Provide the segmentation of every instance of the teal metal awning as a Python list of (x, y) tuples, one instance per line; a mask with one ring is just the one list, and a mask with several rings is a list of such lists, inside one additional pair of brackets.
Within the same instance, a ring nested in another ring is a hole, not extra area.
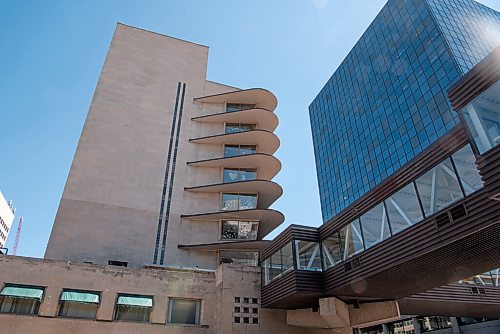
[(117, 305), (137, 306), (138, 307), (152, 307), (153, 305), (153, 301), (152, 297), (146, 297), (126, 296), (119, 296), (117, 301)]
[(63, 293), (61, 297), (61, 301), (79, 302), (84, 303), (93, 303), (98, 304), (99, 302), (99, 294), (94, 292), (88, 292), (68, 291), (63, 291)]
[(44, 290), (43, 288), (33, 287), (10, 286), (5, 286), (0, 294), (0, 295), (5, 296), (17, 297), (24, 298), (30, 298), (37, 299), (41, 300), (43, 295)]

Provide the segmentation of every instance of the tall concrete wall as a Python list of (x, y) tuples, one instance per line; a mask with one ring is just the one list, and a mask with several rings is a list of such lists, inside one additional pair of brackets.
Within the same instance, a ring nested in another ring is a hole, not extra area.
[[(208, 51), (207, 47), (127, 26), (118, 24), (101, 73), (66, 184), (45, 255), (49, 259), (71, 260), (80, 262), (87, 261), (105, 265), (111, 260), (128, 262), (130, 267), (140, 267), (153, 261), (164, 181), (170, 186), (170, 178), (174, 175), (164, 264), (185, 267), (216, 268), (215, 252), (190, 252), (176, 248), (179, 243), (205, 242), (218, 239), (219, 224), (181, 221), (180, 214), (215, 211), (219, 209), (219, 194), (196, 194), (183, 191), (185, 186), (220, 182), (220, 170), (212, 169), (187, 168), (186, 161), (222, 156), (221, 145), (200, 145), (188, 142), (190, 138), (223, 132), (223, 124), (201, 124), (191, 121), (192, 117), (223, 110), (223, 105), (205, 106), (193, 102), (194, 97), (236, 90), (235, 88), (206, 81)], [(175, 173), (165, 178), (165, 173), (168, 157), (169, 148), (176, 143), (170, 140), (176, 102), (181, 103), (177, 93), (178, 83), (186, 84)], [(160, 231), (160, 253), (164, 232), (163, 227)], [(167, 221), (165, 209), (163, 222)]]

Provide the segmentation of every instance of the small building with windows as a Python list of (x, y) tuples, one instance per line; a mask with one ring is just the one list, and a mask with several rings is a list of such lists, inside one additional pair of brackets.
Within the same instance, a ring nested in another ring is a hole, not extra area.
[(15, 211), (14, 207), (12, 206), (12, 202), (8, 202), (0, 190), (0, 254), (7, 253), (6, 244), (7, 238), (11, 230), (14, 219)]

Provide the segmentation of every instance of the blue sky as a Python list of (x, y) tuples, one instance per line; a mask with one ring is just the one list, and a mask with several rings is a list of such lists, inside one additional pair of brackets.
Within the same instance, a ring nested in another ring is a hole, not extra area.
[[(25, 219), (17, 255), (42, 257), (97, 80), (117, 21), (209, 46), (209, 62), (207, 79), (244, 88), (265, 87), (277, 95), (279, 102), (277, 112), (281, 122), (277, 132), (282, 144), (277, 154), (284, 167), (275, 180), (283, 186), (284, 196), (273, 206), (285, 214), (287, 224), (321, 225), (321, 216), (307, 107), (382, 7), (386, 0), (211, 0), (158, 1), (152, 0), (82, 0), (78, 1), (54, 0), (1, 0), (0, 8), (0, 189), (8, 199), (12, 199), (17, 207), (17, 218), (22, 215)], [(479, 1), (500, 11), (500, 0), (483, 0)], [(12, 248), (17, 220), (6, 246)]]

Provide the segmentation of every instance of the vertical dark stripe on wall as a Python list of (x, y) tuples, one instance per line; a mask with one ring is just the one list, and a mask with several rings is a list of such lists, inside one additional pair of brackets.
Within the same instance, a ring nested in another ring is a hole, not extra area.
[(172, 199), (172, 195), (176, 163), (177, 154), (182, 118), (184, 102), (186, 86), (186, 83), (183, 83), (181, 100), (179, 112), (178, 123), (176, 132), (176, 136), (173, 156), (172, 163), (172, 167), (170, 175), (170, 180), (167, 203), (165, 219), (165, 226), (163, 232), (163, 239), (161, 252), (160, 265), (163, 265), (164, 261), (165, 250), (167, 237), (167, 231), (169, 223), (169, 218)]
[(165, 171), (164, 181), (160, 209), (156, 239), (153, 263), (157, 263), (161, 232), (161, 230), (163, 223), (163, 216), (165, 205), (165, 201), (167, 186), (168, 177), (168, 173), (170, 168), (170, 164), (173, 144), (175, 125), (176, 125), (177, 111), (178, 107), (181, 84), (179, 81), (177, 88), (177, 91), (172, 123), (171, 128), (169, 144), (167, 157), (167, 161)]

